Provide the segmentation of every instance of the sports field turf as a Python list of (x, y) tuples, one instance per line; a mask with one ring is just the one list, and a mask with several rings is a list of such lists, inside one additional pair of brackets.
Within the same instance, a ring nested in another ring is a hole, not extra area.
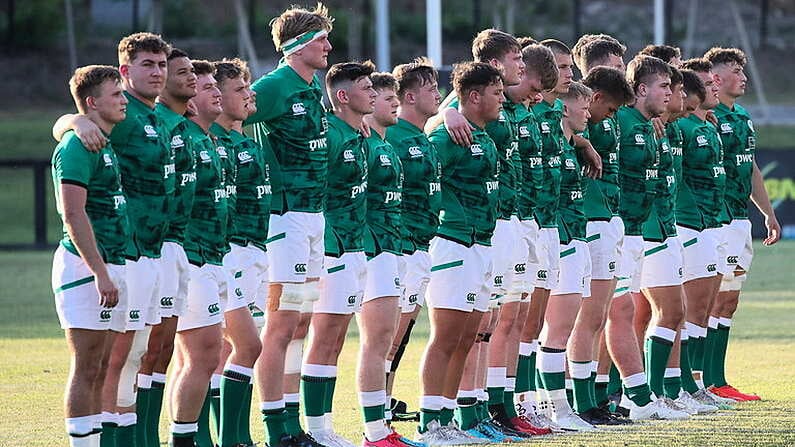
[[(795, 292), (792, 260), (795, 256), (795, 242), (785, 241), (772, 248), (758, 246), (752, 274), (743, 296), (740, 311), (735, 320), (729, 354), (728, 377), (739, 389), (759, 393), (765, 401), (739, 405), (737, 410), (677, 423), (645, 423), (626, 428), (605, 430), (595, 433), (547, 437), (531, 441), (531, 445), (619, 446), (795, 446)], [(62, 394), (68, 368), (68, 359), (64, 341), (57, 323), (49, 282), (51, 253), (46, 252), (0, 253), (0, 395), (0, 446), (67, 446), (62, 417)], [(335, 407), (335, 424), (338, 432), (358, 443), (361, 438), (361, 424), (354, 391), (354, 371), (357, 341), (353, 334), (342, 355)], [(394, 394), (416, 408), (418, 390), (417, 365), (427, 334), (427, 323), (425, 319), (418, 326), (401, 368)], [(252, 411), (252, 426), (256, 441), (262, 441), (263, 434), (258, 414)], [(415, 431), (412, 423), (398, 423), (397, 430), (408, 435)], [(160, 427), (164, 442), (167, 425), (164, 417)]]

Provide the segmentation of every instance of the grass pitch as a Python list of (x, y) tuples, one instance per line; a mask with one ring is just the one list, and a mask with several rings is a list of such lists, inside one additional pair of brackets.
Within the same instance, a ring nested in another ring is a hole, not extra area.
[[(749, 281), (741, 299), (741, 307), (734, 321), (729, 351), (728, 376), (739, 389), (759, 393), (765, 400), (761, 402), (741, 404), (736, 410), (674, 423), (653, 422), (592, 433), (545, 437), (529, 441), (531, 445), (611, 446), (795, 446), (795, 292), (792, 285), (792, 260), (795, 255), (795, 242), (785, 241), (773, 247), (757, 247), (757, 254)], [(0, 253), (0, 363), (0, 446), (67, 446), (63, 425), (62, 400), (68, 365), (65, 342), (58, 326), (49, 284), (51, 254), (47, 252)], [(342, 354), (335, 406), (335, 423), (338, 432), (358, 443), (362, 431), (355, 390), (354, 374), (357, 341), (355, 334), (350, 337)], [(427, 320), (422, 319), (400, 368), (394, 394), (416, 409), (418, 394), (417, 364), (428, 332)], [(259, 416), (254, 409), (251, 419), (255, 440), (262, 443), (263, 433)], [(413, 423), (397, 423), (399, 432), (410, 435), (414, 432)], [(166, 440), (167, 422), (165, 416), (161, 422), (161, 439)]]

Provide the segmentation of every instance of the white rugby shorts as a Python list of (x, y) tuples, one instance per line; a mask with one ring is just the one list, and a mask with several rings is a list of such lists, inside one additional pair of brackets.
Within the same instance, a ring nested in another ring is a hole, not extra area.
[(429, 307), (457, 310), (468, 312), (477, 311), (484, 312), (488, 311), (492, 280), (492, 264), (491, 247), (476, 244), (470, 247), (443, 238), (435, 237), (431, 242), (429, 251), (432, 263), (430, 280), (428, 285), (427, 302)]

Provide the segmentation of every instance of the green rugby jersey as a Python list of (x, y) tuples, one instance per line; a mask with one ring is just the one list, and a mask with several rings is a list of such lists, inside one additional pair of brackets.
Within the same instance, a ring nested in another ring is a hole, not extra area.
[(469, 246), (475, 244), (490, 246), (497, 218), (499, 164), (496, 146), (485, 130), (475, 127), (472, 133), (473, 143), (469, 148), (463, 148), (453, 142), (443, 124), (431, 132), (429, 139), (436, 147), (442, 167), (441, 183), (442, 197), (442, 208), (440, 214), (440, 225), (437, 232), (438, 236)]
[(675, 202), (676, 194), (676, 176), (673, 151), (667, 136), (658, 139), (657, 149), (658, 167), (658, 178), (652, 182), (655, 189), (655, 196), (649, 216), (644, 224), (643, 231), (644, 239), (652, 241), (663, 241), (669, 237), (676, 236)]
[(510, 102), (503, 104), (507, 113), (513, 116), (517, 127), (519, 168), (520, 178), (517, 199), (517, 215), (522, 220), (528, 220), (533, 219), (537, 200), (543, 186), (544, 176), (543, 147), (539, 125), (533, 111), (523, 104)]
[[(499, 177), (500, 182), (498, 208), (498, 218), (508, 220), (517, 210), (517, 196), (519, 188), (521, 163), (519, 159), (517, 129), (514, 115), (505, 111), (512, 108), (513, 102), (507, 99), (503, 103), (503, 109), (500, 113), (499, 118), (486, 124), (485, 131), (493, 141), (497, 149), (500, 170)], [(459, 104), (457, 97), (450, 103), (449, 107), (457, 108)]]
[(401, 203), (402, 199), (403, 177), (402, 165), (399, 157), (393, 146), (373, 130), (370, 137), (365, 140), (365, 149), (368, 161), (367, 176), (368, 185), (366, 210), (368, 231), (365, 235), (365, 251), (367, 255), (373, 257), (383, 252), (402, 254)]
[(325, 206), (328, 156), (326, 134), (328, 126), (325, 109), (322, 102), (322, 83), (316, 75), (309, 84), (282, 60), (277, 68), (254, 83), (251, 88), (257, 93), (257, 113), (246, 119), (246, 124), (254, 124), (254, 139), (261, 144), (268, 136), (278, 166), (270, 162), (273, 193), (272, 211), (280, 215), (287, 211), (322, 212)]
[(532, 108), (538, 122), (542, 140), (543, 149), (544, 177), (537, 198), (535, 215), (539, 226), (543, 228), (557, 228), (561, 175), (561, 157), (564, 140), (561, 124), (563, 115), (563, 102), (557, 98), (552, 105), (543, 100)]
[(158, 259), (171, 216), (170, 207), (176, 186), (175, 159), (170, 142), (170, 135), (157, 113), (150, 107), (125, 91), (128, 101), (126, 119), (115, 125), (110, 135), (110, 141), (119, 160), (123, 188), (127, 198), (128, 214), (130, 222), (131, 238), (125, 256), (134, 259), (143, 256)]
[(399, 119), (396, 124), (387, 128), (386, 138), (400, 158), (403, 169), (404, 177), (401, 212), (401, 222), (403, 230), (403, 252), (409, 254), (417, 250), (427, 251), (431, 240), (436, 233), (439, 223), (439, 214), (442, 199), (440, 178), (441, 174), (441, 166), (436, 149), (422, 130), (405, 120)]
[(634, 236), (643, 235), (643, 225), (649, 215), (655, 196), (655, 182), (658, 178), (657, 140), (651, 121), (647, 119), (635, 108), (623, 106), (619, 109), (616, 116), (621, 131), (619, 139), (621, 154), (619, 160), (619, 176), (620, 188), (619, 213), (625, 225), (625, 234)]
[(266, 153), (271, 150), (270, 145), (262, 146), (250, 138), (235, 130), (231, 130), (229, 134), (233, 143), (234, 161), (236, 165), (235, 192), (234, 210), (230, 210), (234, 232), (230, 236), (230, 242), (243, 246), (249, 243), (265, 251), (269, 224), (272, 189), (270, 183), (270, 169), (267, 163)]
[(726, 186), (725, 190), (726, 220), (748, 218), (748, 201), (751, 194), (753, 168), (756, 144), (755, 131), (750, 116), (742, 106), (735, 104), (733, 110), (721, 103), (713, 110), (719, 122), (719, 130), (724, 152), (723, 165), (726, 171)]
[(209, 130), (211, 135), (215, 138), (216, 150), (219, 156), (221, 163), (223, 180), (225, 185), (227, 196), (228, 219), (227, 224), (227, 236), (230, 238), (237, 233), (236, 226), (236, 220), (234, 216), (236, 208), (237, 190), (237, 169), (235, 148), (235, 144), (232, 138), (231, 133), (218, 124), (213, 122)]
[(620, 133), (618, 123), (614, 116), (597, 123), (589, 123), (586, 132), (586, 137), (600, 157), (602, 162), (602, 176), (598, 179), (584, 178), (584, 190), (585, 212), (589, 220), (607, 220), (618, 214), (620, 197), (619, 174), (619, 145)]
[(165, 240), (181, 244), (183, 239), (192, 206), (196, 180), (194, 151), (186, 143), (184, 133), (187, 126), (187, 119), (182, 115), (177, 114), (162, 103), (156, 103), (155, 111), (163, 122), (170, 138), (171, 149), (174, 153), (175, 176), (176, 176), (174, 196), (170, 208), (170, 215)]
[(559, 238), (561, 244), (567, 244), (574, 240), (586, 241), (586, 229), (587, 219), (584, 210), (584, 203), (582, 187), (582, 171), (573, 142), (564, 139), (562, 150), (561, 183), (560, 187), (558, 220)]
[(224, 181), (223, 167), (215, 138), (207, 133), (197, 124), (189, 120), (185, 135), (189, 138), (191, 146), (196, 153), (196, 172), (197, 176), (194, 201), (183, 245), (188, 259), (192, 264), (200, 266), (204, 264), (222, 265), (223, 256), (229, 251), (228, 237), (227, 233), (228, 225), (228, 215), (227, 190)]
[[(85, 210), (91, 224), (99, 253), (107, 264), (125, 264), (125, 250), (129, 241), (129, 228), (125, 195), (123, 195), (118, 160), (109, 142), (100, 152), (89, 152), (72, 131), (66, 132), (53, 153), (51, 170), (58, 213), (63, 217), (63, 211), (60, 193), (60, 184), (72, 184), (86, 188)], [(72, 254), (80, 256), (77, 249), (71, 240), (64, 224), (61, 245)]]
[(676, 209), (678, 224), (698, 230), (720, 226), (720, 215), (723, 210), (724, 191), (726, 184), (726, 173), (723, 164), (723, 153), (721, 140), (715, 127), (710, 123), (693, 114), (678, 120), (683, 136), (683, 181), (678, 189)]
[(363, 136), (346, 122), (332, 114), (329, 118), (328, 143), (328, 181), (327, 204), (325, 214), (325, 255), (338, 257), (347, 252), (364, 251), (364, 233), (366, 229), (367, 195), (367, 157), (365, 152)]

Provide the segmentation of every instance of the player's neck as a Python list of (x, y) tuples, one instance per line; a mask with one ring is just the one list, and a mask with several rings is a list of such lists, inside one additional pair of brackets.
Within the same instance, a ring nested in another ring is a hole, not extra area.
[(521, 103), (523, 102), (521, 98), (518, 93), (518, 91), (519, 87), (515, 86), (510, 86), (505, 89), (505, 95), (506, 99), (507, 99), (514, 103)]
[(356, 130), (359, 130), (363, 121), (364, 114), (355, 111), (347, 107), (341, 107), (334, 110), (334, 115), (336, 116), (345, 122), (350, 126)]
[(299, 59), (295, 58), (287, 58), (286, 62), (307, 84), (311, 84), (315, 74), (316, 70), (315, 68), (310, 66)]
[(215, 121), (218, 125), (224, 128), (227, 132), (233, 129), (235, 119), (227, 115), (222, 113)]
[(241, 120), (235, 120), (232, 124), (231, 129), (241, 134), (243, 134), (243, 121)]
[(638, 100), (633, 107), (644, 117), (647, 121), (659, 115), (652, 114), (648, 107), (645, 100)]
[(157, 101), (159, 102), (175, 113), (179, 115), (185, 115), (187, 108), (188, 100), (182, 100), (174, 97), (169, 94), (164, 90), (162, 94), (158, 97)]
[(736, 102), (737, 98), (721, 93), (719, 96), (720, 103), (724, 105), (730, 109), (731, 110), (733, 110)]
[(199, 126), (207, 133), (209, 132), (209, 129), (213, 123), (218, 118), (209, 116), (199, 113), (199, 114), (191, 117), (190, 119)]
[(555, 103), (559, 96), (559, 94), (553, 91), (548, 91), (550, 92), (543, 92), (542, 95), (543, 101), (550, 105)]
[(694, 111), (693, 114), (700, 118), (702, 121), (706, 121), (707, 114), (709, 113), (710, 109), (704, 109), (700, 107)]
[(93, 122), (102, 130), (105, 135), (109, 135), (115, 125), (115, 123), (108, 122), (101, 117), (99, 113), (95, 111), (91, 111), (85, 115)]
[(147, 98), (143, 96), (138, 92), (134, 89), (127, 85), (125, 87), (125, 91), (136, 99), (145, 104), (150, 108), (154, 109), (155, 105), (156, 98)]
[(374, 118), (372, 114), (364, 116), (364, 122), (370, 127), (371, 131), (375, 131), (383, 140), (385, 138), (386, 126), (381, 124)]
[(459, 108), (459, 112), (469, 121), (480, 129), (484, 129), (488, 121), (476, 110), (471, 109), (468, 105), (464, 105), (463, 103), (460, 103)]
[(576, 132), (572, 129), (566, 120), (564, 120), (563, 131), (564, 136), (566, 140), (567, 141), (572, 140), (571, 139)]
[(404, 120), (410, 123), (422, 131), (428, 119), (428, 117), (423, 114), (418, 112), (415, 108), (409, 107), (405, 108), (401, 106), (399, 118)]

